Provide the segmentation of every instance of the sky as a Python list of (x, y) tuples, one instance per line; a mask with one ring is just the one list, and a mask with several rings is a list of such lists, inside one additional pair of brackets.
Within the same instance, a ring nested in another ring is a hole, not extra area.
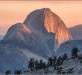
[(0, 1), (0, 36), (4, 36), (10, 26), (14, 24), (19, 22), (23, 22), (29, 13), (33, 11), (34, 10), (44, 8), (49, 8), (63, 20), (67, 27), (72, 27), (79, 24), (82, 24), (82, 1)]

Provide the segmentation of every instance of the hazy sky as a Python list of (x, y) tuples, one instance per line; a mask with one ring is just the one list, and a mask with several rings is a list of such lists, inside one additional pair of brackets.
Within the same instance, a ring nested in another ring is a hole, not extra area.
[(60, 16), (60, 18), (64, 21), (67, 26), (67, 27), (71, 27), (78, 24), (82, 24), (82, 1), (0, 1), (0, 35), (4, 35), (8, 28), (12, 25), (18, 22), (23, 22), (28, 14), (32, 11), (36, 9), (45, 8), (49, 8), (55, 13)]

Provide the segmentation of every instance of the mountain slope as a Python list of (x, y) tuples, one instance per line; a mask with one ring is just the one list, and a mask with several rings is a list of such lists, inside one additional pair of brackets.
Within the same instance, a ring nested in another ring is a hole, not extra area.
[(33, 52), (38, 55), (42, 57), (46, 58), (52, 55), (53, 53), (54, 55), (54, 46), (53, 48), (54, 42), (54, 38), (53, 34), (49, 33), (44, 34), (42, 33), (35, 33), (34, 35), (33, 31), (32, 31), (28, 28), (27, 28), (25, 24), (19, 23), (14, 25), (8, 30), (8, 31), (2, 42), (5, 43), (12, 44), (16, 46), (18, 46), (22, 48), (25, 48), (31, 51), (32, 52)]
[(80, 40), (78, 39), (82, 40), (82, 25), (79, 25), (69, 28), (69, 30), (75, 40)]
[(2, 34), (1, 36), (0, 34), (0, 40), (4, 39), (3, 38)]
[(82, 54), (82, 40), (73, 40), (71, 41), (66, 42), (62, 44), (61, 44), (58, 50), (57, 51), (56, 55), (59, 56), (63, 56), (65, 52), (68, 56), (69, 57), (71, 57), (71, 53), (73, 48), (78, 48), (79, 52), (77, 53)]
[[(13, 73), (15, 70), (26, 70), (27, 68), (26, 66), (27, 66), (29, 60), (26, 57), (24, 54), (17, 49), (17, 48), (13, 47), (11, 45), (4, 45), (2, 46), (2, 45), (0, 45), (0, 74), (4, 74), (7, 70), (10, 70)], [(5, 47), (4, 47), (5, 46)]]

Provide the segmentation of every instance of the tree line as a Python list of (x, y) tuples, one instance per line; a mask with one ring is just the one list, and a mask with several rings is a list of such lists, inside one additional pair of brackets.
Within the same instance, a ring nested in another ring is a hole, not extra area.
[(49, 57), (47, 62), (43, 62), (43, 60), (38, 61), (40, 60), (34, 60), (34, 58), (32, 58), (30, 59), (28, 67), (30, 70), (31, 71), (42, 69), (44, 69), (44, 70), (49, 68), (50, 67), (54, 67), (55, 70), (57, 68), (55, 67), (62, 65), (64, 60), (66, 60), (68, 58), (67, 54), (64, 54), (62, 58), (61, 56), (57, 58), (56, 56), (52, 57)]
[[(66, 59), (67, 61), (68, 57), (66, 53), (62, 56), (56, 57), (57, 56), (51, 57), (49, 57), (47, 63), (45, 62), (42, 61), (44, 60), (37, 61), (39, 60), (34, 60), (34, 58), (32, 58), (30, 59), (28, 67), (29, 67), (30, 71), (38, 70), (41, 69), (45, 69), (43, 70), (47, 69), (47, 71), (49, 67), (54, 67), (54, 71), (55, 70), (59, 67), (57, 66), (61, 66)], [(78, 51), (78, 48), (73, 48), (71, 54), (71, 58), (73, 58), (73, 59), (79, 56), (78, 53), (79, 49)]]
[[(64, 61), (68, 59), (68, 55), (66, 53), (62, 56), (56, 57), (57, 56), (51, 57), (49, 57), (47, 62), (45, 62), (41, 59), (42, 60), (35, 60), (34, 58), (30, 58), (29, 62), (27, 67), (28, 67), (29, 70), (27, 71), (33, 71), (43, 69), (45, 72), (46, 74), (48, 71), (49, 67), (54, 67), (54, 70), (57, 70), (59, 65), (60, 67), (62, 65)], [(76, 58), (79, 56), (78, 53), (79, 49), (78, 51), (78, 48), (73, 48), (71, 54), (71, 58), (75, 59)], [(13, 73), (16, 75), (16, 74), (19, 75), (17, 74), (22, 74), (22, 71), (21, 70), (17, 70)], [(10, 72), (9, 70), (4, 73), (7, 75), (11, 74), (11, 70)]]

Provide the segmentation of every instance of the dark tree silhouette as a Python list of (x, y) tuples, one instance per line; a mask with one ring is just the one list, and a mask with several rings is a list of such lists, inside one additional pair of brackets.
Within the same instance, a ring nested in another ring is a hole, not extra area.
[(5, 75), (10, 75), (11, 73), (9, 70), (5, 72)]
[(48, 62), (50, 67), (51, 65), (52, 67), (52, 60), (53, 62), (52, 57), (49, 57)]
[(57, 60), (56, 65), (59, 66), (63, 64), (63, 59), (60, 55), (59, 58)]
[(32, 57), (29, 62), (28, 68), (29, 66), (31, 72), (32, 71), (34, 70), (34, 59)]
[(68, 57), (66, 53), (63, 55), (63, 61), (67, 59)]
[(44, 74), (45, 73), (46, 75), (49, 71), (49, 63), (47, 62), (48, 63), (43, 63)]
[(56, 63), (57, 59), (55, 55), (53, 59), (53, 63), (54, 71), (56, 68)]
[(13, 73), (16, 75), (21, 75), (22, 74), (21, 70), (17, 70)]
[(39, 67), (41, 70), (43, 67), (43, 62), (44, 61), (40, 60)]
[(39, 64), (38, 60), (35, 60), (35, 70), (38, 70), (39, 68)]
[(47, 66), (46, 67), (46, 63), (43, 63), (43, 69), (45, 70)]
[(78, 57), (78, 48), (73, 48), (72, 51), (72, 58), (74, 58)]
[(57, 63), (56, 62), (57, 59), (55, 55), (54, 58), (52, 60), (52, 64), (53, 66)]

